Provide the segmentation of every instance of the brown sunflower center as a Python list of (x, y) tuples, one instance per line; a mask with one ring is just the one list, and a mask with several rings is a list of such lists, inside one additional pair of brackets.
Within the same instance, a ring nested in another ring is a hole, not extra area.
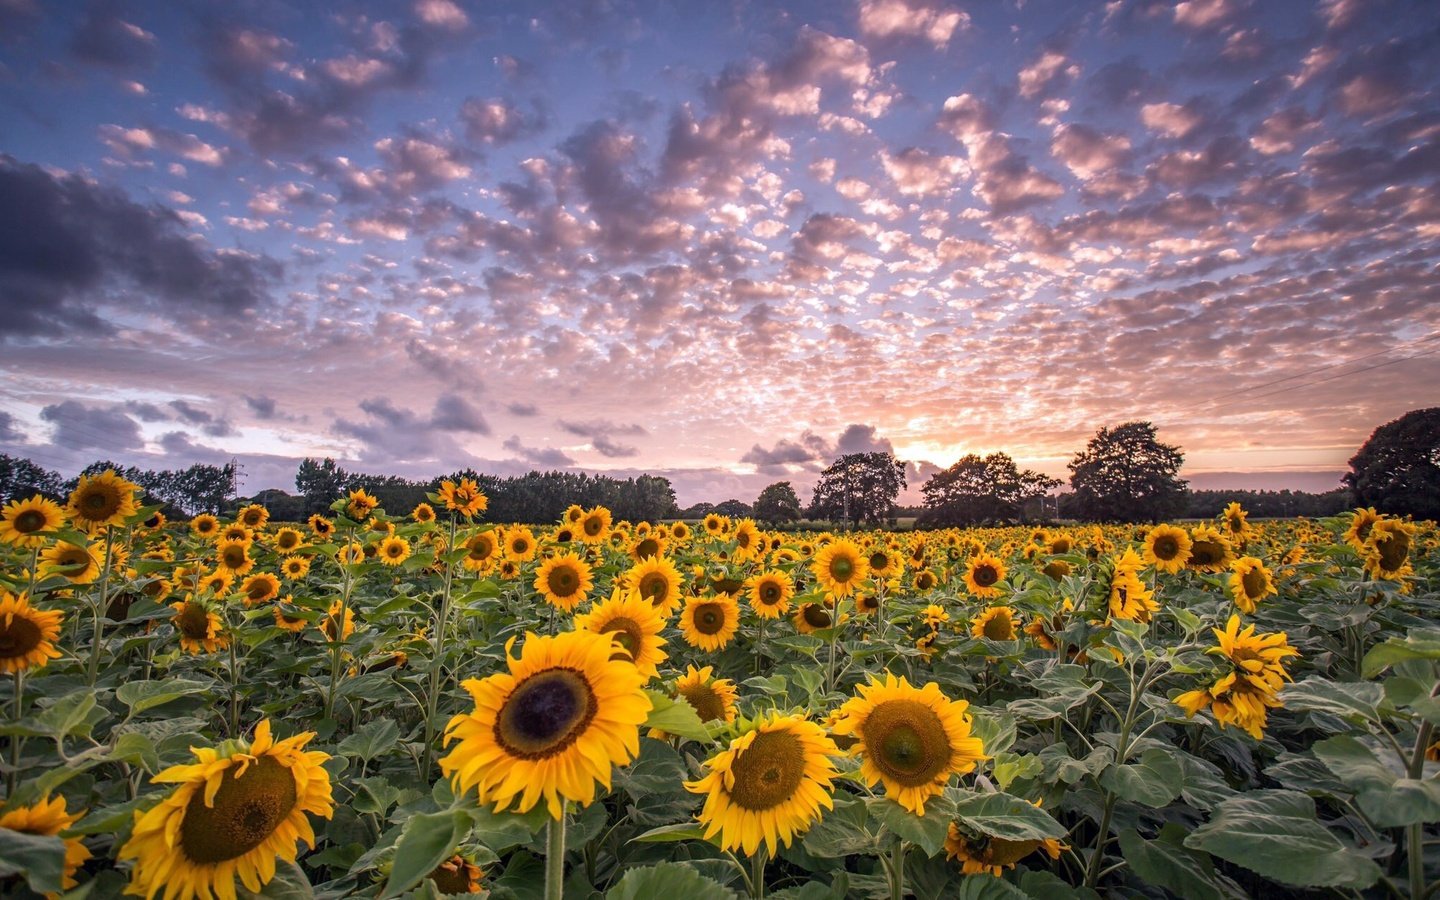
[(257, 761), (245, 767), (243, 775), (236, 777), (238, 763), (228, 770), (210, 806), (205, 806), (205, 788), (196, 790), (187, 806), (180, 825), (180, 843), (188, 860), (203, 864), (215, 864), (238, 858), (266, 841), (294, 810), (298, 797), (296, 779), (291, 769), (270, 756), (261, 756)]
[(11, 616), (8, 625), (0, 619), (0, 659), (13, 659), (23, 657), (39, 646), (42, 641), (42, 632), (36, 623), (20, 615)]
[(1063, 561), (1058, 560), (1051, 562), (1044, 566), (1043, 571), (1046, 575), (1054, 580), (1059, 581), (1070, 574), (1071, 570), (1069, 564)]
[(1218, 543), (1210, 541), (1196, 541), (1192, 546), (1191, 564), (1195, 566), (1211, 566), (1219, 564), (1223, 556), (1223, 551)]
[(389, 558), (399, 558), (405, 555), (405, 546), (397, 542), (392, 543), (388, 543), (385, 548), (385, 555)]
[(562, 564), (551, 569), (546, 578), (546, 584), (551, 594), (560, 597), (570, 597), (578, 591), (580, 583), (579, 573), (572, 565)]
[(974, 855), (983, 862), (1004, 867), (1012, 866), (1031, 854), (1041, 845), (1039, 840), (1023, 840), (1019, 841), (991, 837), (981, 852)]
[(724, 719), (725, 711), (725, 705), (723, 700), (715, 690), (707, 683), (701, 683), (680, 688), (679, 693), (695, 710), (699, 719), (703, 722), (719, 721)]
[(651, 538), (646, 538), (637, 543), (635, 550), (636, 557), (642, 559), (658, 556), (660, 551), (660, 546), (658, 540)]
[(1056, 540), (1051, 543), (1051, 553), (1057, 555), (1068, 553), (1072, 548), (1072, 542), (1068, 539), (1061, 538)]
[(867, 716), (860, 730), (869, 759), (886, 777), (908, 788), (930, 784), (949, 766), (953, 753), (945, 728), (938, 715), (927, 706), (915, 700), (901, 699), (881, 702)]
[(184, 636), (193, 640), (202, 640), (208, 637), (210, 626), (208, 611), (202, 604), (191, 602), (185, 604), (176, 617), (176, 624)]
[(874, 552), (869, 558), (869, 564), (873, 569), (880, 570), (884, 570), (888, 564), (888, 556), (882, 552)]
[(83, 512), (84, 517), (96, 520), (106, 519), (116, 514), (120, 507), (122, 499), (118, 491), (99, 486), (95, 486), (86, 490), (79, 499), (77, 505)]
[(694, 611), (693, 620), (696, 631), (704, 635), (712, 636), (721, 632), (725, 625), (726, 619), (724, 607), (720, 603), (708, 602), (698, 605)]
[(760, 732), (748, 747), (736, 755), (731, 766), (732, 785), (729, 792), (731, 802), (747, 810), (758, 811), (770, 810), (794, 798), (795, 792), (802, 782), (805, 769), (805, 750), (799, 739), (787, 731)]
[(248, 558), (245, 548), (242, 546), (231, 546), (224, 549), (221, 554), (221, 560), (224, 565), (229, 568), (239, 568), (244, 565)]
[(668, 595), (670, 586), (669, 579), (663, 572), (648, 572), (639, 580), (638, 587), (640, 595), (654, 603), (659, 603)]
[(512, 541), (511, 546), (512, 553), (516, 555), (522, 555), (528, 552), (530, 548), (530, 544), (528, 540), (524, 538), (520, 538)]
[(818, 604), (807, 604), (802, 613), (804, 621), (811, 626), (817, 628), (828, 628), (832, 623), (832, 618), (829, 612)]
[(604, 526), (603, 521), (598, 517), (588, 517), (583, 523), (583, 530), (589, 536), (597, 536), (602, 533)]
[(468, 545), (468, 555), (471, 559), (478, 560), (482, 560), (486, 559), (493, 553), (494, 547), (489, 538), (478, 538), (471, 541)]
[(256, 510), (247, 510), (242, 517), (242, 522), (249, 527), (256, 527), (261, 523), (262, 517), (261, 513)]
[(1173, 560), (1179, 553), (1179, 543), (1175, 537), (1168, 535), (1164, 535), (1155, 540), (1152, 551), (1156, 558), (1165, 561)]
[(1408, 558), (1410, 546), (1409, 536), (1402, 532), (1392, 532), (1385, 540), (1375, 542), (1382, 568), (1388, 572), (1398, 571), (1404, 566)]
[(836, 555), (829, 564), (829, 574), (834, 581), (841, 584), (847, 583), (853, 578), (855, 571), (855, 560), (846, 555)]
[(983, 588), (992, 586), (999, 581), (999, 574), (995, 567), (987, 563), (976, 567), (973, 574), (973, 579), (977, 585)]
[(594, 691), (581, 673), (574, 669), (557, 667), (531, 675), (516, 685), (499, 712), (493, 731), (495, 741), (512, 756), (533, 760), (553, 756), (563, 751), (576, 741), (597, 714), (598, 704)]
[(1245, 572), (1241, 577), (1242, 586), (1247, 598), (1254, 600), (1262, 597), (1265, 592), (1265, 579), (1260, 569), (1256, 567)]
[(457, 855), (434, 869), (428, 876), (442, 895), (461, 894), (478, 892), (479, 886), (480, 868)]
[(783, 586), (778, 580), (767, 579), (759, 583), (758, 592), (758, 598), (763, 605), (770, 606), (778, 604), (783, 600), (784, 594)]
[(620, 645), (624, 652), (618, 658), (633, 660), (643, 641), (644, 633), (639, 624), (629, 617), (617, 617), (605, 623), (600, 632), (609, 634), (613, 642)]
[(270, 598), (273, 589), (268, 581), (258, 580), (248, 585), (246, 593), (248, 598), (252, 601), (259, 601)]
[(29, 534), (42, 530), (46, 523), (46, 518), (42, 511), (34, 509), (26, 509), (17, 515), (12, 523), (12, 527), (21, 534)]
[(279, 550), (291, 550), (298, 546), (299, 542), (299, 535), (292, 532), (283, 532), (277, 540), (276, 545)]
[(916, 579), (916, 587), (921, 590), (928, 590), (933, 588), (935, 584), (935, 580), (934, 576), (928, 573), (921, 573)]

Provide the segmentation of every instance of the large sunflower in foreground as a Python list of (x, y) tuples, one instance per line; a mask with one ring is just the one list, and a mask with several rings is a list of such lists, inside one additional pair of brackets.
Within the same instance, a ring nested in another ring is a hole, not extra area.
[(610, 638), (583, 630), (551, 637), (528, 634), (520, 656), (507, 658), (508, 671), (462, 682), (476, 704), (473, 711), (456, 715), (447, 725), (445, 742), (459, 741), (439, 763), (459, 793), (476, 788), (480, 804), (494, 804), (497, 811), (527, 812), (543, 799), (552, 818), (560, 819), (566, 799), (586, 806), (594, 800), (597, 782), (609, 790), (614, 765), (626, 765), (639, 753), (639, 730), (652, 706), (642, 688), (645, 678), (631, 662), (612, 659), (613, 645)]
[(985, 599), (1000, 597), (1001, 590), (997, 585), (1005, 578), (1007, 570), (1002, 560), (988, 553), (982, 553), (972, 558), (967, 567), (964, 578), (967, 589), (976, 596)]
[(322, 764), (330, 758), (324, 752), (303, 750), (315, 734), (309, 731), (277, 742), (272, 739), (270, 721), (261, 721), (251, 744), (240, 743), (232, 750), (192, 747), (197, 763), (170, 767), (151, 779), (155, 783), (177, 785), (170, 795), (147, 812), (137, 814), (132, 836), (119, 851), (119, 860), (135, 860), (128, 892), (150, 898), (162, 893), (166, 900), (234, 898), (236, 878), (250, 891), (257, 892), (274, 877), (277, 859), (294, 863), (300, 840), (313, 849), (315, 837), (307, 814), (330, 818), (333, 811), (330, 778)]
[(777, 569), (763, 572), (751, 577), (746, 583), (751, 608), (760, 618), (777, 618), (787, 613), (795, 593), (794, 583), (789, 574), (782, 570)]
[(62, 656), (53, 644), (60, 636), (63, 613), (57, 610), (45, 611), (32, 607), (26, 594), (15, 595), (7, 591), (0, 591), (0, 673), (16, 673), (45, 666), (51, 660)]
[(27, 500), (15, 500), (6, 505), (0, 515), (0, 541), (28, 549), (44, 546), (45, 539), (37, 534), (59, 529), (64, 524), (64, 513), (60, 506), (37, 493)]
[(887, 796), (918, 816), (924, 816), (925, 801), (942, 793), (951, 775), (970, 773), (985, 756), (981, 739), (972, 736), (968, 702), (948, 699), (934, 681), (915, 689), (905, 678), (886, 673), (883, 679), (858, 687), (858, 696), (847, 701), (839, 709), (834, 733), (857, 736), (860, 740), (850, 751), (861, 756), (861, 773), (871, 786), (883, 782)]
[(789, 848), (794, 836), (806, 830), (820, 815), (822, 809), (833, 809), (832, 783), (837, 771), (830, 758), (840, 752), (820, 726), (798, 715), (782, 716), (773, 712), (751, 730), (731, 741), (728, 748), (706, 761), (707, 773), (696, 781), (684, 783), (687, 790), (707, 797), (697, 818), (705, 827), (706, 840), (719, 834), (722, 850), (740, 849), (753, 856), (763, 843), (773, 857), (779, 843)]
[[(52, 799), (43, 798), (27, 806), (19, 806), (0, 815), (0, 828), (26, 834), (56, 837), (73, 826), (84, 814), (84, 810), (68, 815), (64, 796), (58, 796)], [(83, 863), (91, 857), (91, 853), (79, 837), (64, 837), (65, 858), (61, 881), (62, 889), (69, 890), (77, 885), (75, 874)]]
[(565, 612), (572, 612), (586, 598), (594, 583), (591, 566), (579, 557), (570, 553), (563, 553), (546, 560), (536, 571), (534, 586), (547, 603)]
[(1144, 558), (1146, 562), (1154, 565), (1158, 571), (1174, 574), (1182, 570), (1190, 559), (1192, 542), (1188, 533), (1182, 528), (1166, 524), (1160, 524), (1149, 530), (1145, 537)]
[(74, 524), (82, 530), (91, 531), (102, 527), (123, 525), (128, 518), (137, 512), (136, 495), (139, 487), (118, 475), (112, 468), (100, 474), (80, 476), (77, 486), (70, 495), (67, 505), (67, 510)]
[(648, 680), (658, 675), (658, 665), (668, 659), (668, 654), (660, 648), (668, 642), (660, 636), (666, 622), (657, 608), (634, 592), (616, 589), (608, 600), (597, 604), (587, 613), (576, 617), (574, 623), (576, 629), (608, 636), (617, 646), (611, 657), (632, 662)]
[(1257, 604), (1268, 596), (1278, 594), (1272, 575), (1260, 559), (1248, 555), (1234, 562), (1228, 584), (1229, 590), (1236, 607), (1248, 614), (1253, 614), (1256, 610)]
[(735, 598), (725, 593), (711, 596), (688, 599), (680, 619), (680, 629), (686, 642), (706, 652), (712, 652), (724, 648), (735, 635), (739, 624), (739, 607)]
[(827, 544), (817, 552), (811, 566), (821, 588), (837, 597), (848, 597), (868, 575), (868, 565), (865, 555), (857, 545), (848, 539), (837, 539)]
[(673, 614), (680, 606), (684, 578), (672, 561), (665, 556), (653, 556), (645, 559), (625, 572), (622, 577), (624, 584), (658, 609), (661, 615), (667, 617)]

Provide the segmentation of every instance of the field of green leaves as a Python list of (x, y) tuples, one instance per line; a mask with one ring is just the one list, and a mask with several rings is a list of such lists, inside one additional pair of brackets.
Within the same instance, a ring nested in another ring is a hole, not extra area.
[(272, 522), (263, 507), (170, 523), (109, 472), (84, 478), (66, 503), (14, 497), (0, 515), (0, 745), (5, 791), (0, 813), (0, 896), (422, 898), (488, 891), (493, 897), (729, 898), (1399, 897), (1422, 900), (1440, 886), (1440, 588), (1437, 528), (1360, 510), (1329, 520), (1250, 521), (1237, 505), (1215, 521), (1169, 525), (780, 534), (714, 515), (702, 522), (627, 523), (579, 506), (546, 529), (488, 523), (479, 489), (449, 482), (416, 510), (384, 510), (358, 490), (307, 522)]

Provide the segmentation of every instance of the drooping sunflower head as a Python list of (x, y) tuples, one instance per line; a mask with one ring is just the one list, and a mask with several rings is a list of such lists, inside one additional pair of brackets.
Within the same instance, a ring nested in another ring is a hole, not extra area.
[(1239, 502), (1230, 502), (1223, 512), (1221, 516), (1225, 531), (1232, 540), (1243, 541), (1248, 537), (1250, 531), (1247, 521), (1248, 513), (1244, 510)]
[(588, 613), (575, 617), (575, 628), (609, 636), (616, 646), (611, 658), (632, 662), (648, 680), (658, 675), (658, 666), (668, 658), (668, 654), (660, 648), (668, 642), (660, 636), (666, 622), (657, 608), (634, 592), (616, 588), (609, 599), (596, 605)]
[(750, 606), (755, 613), (762, 618), (777, 618), (786, 614), (789, 610), (791, 601), (795, 594), (795, 588), (793, 580), (789, 574), (782, 570), (776, 569), (759, 573), (747, 581)]
[(1108, 606), (1110, 615), (1116, 619), (1149, 622), (1153, 613), (1159, 611), (1159, 606), (1153, 597), (1153, 593), (1132, 569), (1118, 568), (1112, 578)]
[(139, 487), (118, 475), (112, 468), (99, 474), (80, 476), (77, 486), (70, 495), (67, 505), (68, 513), (78, 528), (91, 530), (107, 526), (119, 526), (136, 513), (138, 508), (136, 497)]
[(483, 870), (471, 860), (461, 854), (455, 854), (432, 870), (427, 877), (442, 895), (478, 893), (482, 890), (481, 883), (484, 876)]
[(708, 652), (723, 649), (735, 635), (739, 624), (739, 605), (731, 595), (720, 594), (711, 596), (689, 598), (681, 615), (680, 624), (682, 635), (688, 644)]
[(137, 812), (132, 835), (118, 853), (120, 861), (134, 860), (130, 891), (148, 897), (164, 891), (168, 897), (234, 897), (237, 879), (255, 893), (274, 877), (277, 859), (294, 863), (299, 841), (313, 848), (316, 840), (308, 816), (331, 817), (333, 810), (330, 779), (322, 764), (330, 757), (323, 752), (303, 750), (315, 734), (309, 731), (278, 742), (272, 739), (269, 719), (258, 725), (253, 742), (232, 748), (194, 748), (195, 764), (173, 766), (154, 777), (153, 782), (176, 785), (171, 794), (144, 814)]
[(259, 531), (265, 528), (270, 518), (269, 510), (263, 504), (253, 503), (239, 509), (235, 520), (248, 528)]
[(1247, 556), (1239, 559), (1233, 564), (1229, 584), (1230, 593), (1236, 606), (1246, 613), (1254, 613), (1258, 603), (1268, 596), (1278, 593), (1274, 583), (1272, 574), (1257, 557)]
[(998, 641), (1012, 641), (1017, 639), (1017, 614), (1014, 608), (1007, 606), (995, 606), (986, 609), (972, 620), (970, 633), (976, 638)]
[(42, 797), (33, 803), (14, 807), (0, 815), (0, 828), (24, 834), (63, 838), (65, 851), (64, 866), (61, 877), (62, 888), (68, 891), (79, 883), (75, 876), (79, 869), (92, 855), (79, 836), (64, 836), (63, 832), (67, 831), (84, 816), (84, 810), (68, 814), (66, 799), (62, 796)]
[(476, 788), (479, 802), (526, 813), (543, 799), (552, 818), (560, 819), (566, 799), (585, 806), (594, 801), (597, 783), (610, 788), (613, 765), (626, 765), (639, 753), (639, 729), (652, 705), (642, 689), (645, 677), (631, 662), (611, 659), (615, 647), (608, 636), (577, 630), (549, 638), (527, 634), (520, 657), (508, 657), (508, 671), (462, 683), (475, 702), (475, 710), (454, 716), (446, 728), (445, 743), (458, 742), (439, 763), (459, 794)]
[(1365, 569), (1372, 578), (1387, 580), (1401, 580), (1413, 573), (1410, 555), (1417, 529), (1415, 525), (1394, 519), (1386, 519), (1375, 523), (1371, 528), (1364, 544)]
[(330, 606), (326, 615), (318, 620), (317, 625), (327, 641), (331, 642), (348, 640), (354, 633), (356, 628), (352, 605), (336, 600)]
[(1173, 574), (1182, 570), (1190, 558), (1192, 542), (1190, 536), (1184, 529), (1166, 524), (1162, 524), (1151, 528), (1145, 536), (1145, 546), (1144, 559), (1162, 572)]
[(986, 598), (993, 598), (1001, 595), (1000, 583), (1005, 578), (1007, 571), (1005, 564), (996, 556), (986, 553), (982, 553), (971, 558), (965, 572), (965, 583), (969, 591), (977, 597)]
[(273, 607), (273, 611), (276, 625), (286, 631), (296, 634), (303, 632), (310, 623), (310, 619), (306, 616), (287, 611), (286, 607), (291, 604), (292, 598), (288, 595), (282, 602), (278, 603)]
[(720, 835), (719, 844), (727, 851), (741, 849), (753, 856), (763, 844), (772, 856), (781, 844), (787, 847), (819, 817), (821, 810), (833, 808), (831, 792), (836, 770), (830, 758), (840, 753), (833, 742), (820, 726), (797, 715), (785, 716), (773, 713), (706, 762), (707, 773), (695, 782), (685, 782), (688, 791), (706, 796), (699, 818), (707, 839)]
[(1069, 553), (1075, 548), (1075, 542), (1073, 537), (1065, 533), (1056, 533), (1048, 537), (1050, 555), (1064, 555)]
[(933, 681), (921, 688), (912, 687), (905, 678), (886, 673), (883, 680), (858, 687), (858, 695), (841, 706), (834, 729), (836, 734), (858, 736), (860, 740), (850, 751), (862, 757), (861, 773), (872, 786), (883, 782), (887, 795), (918, 816), (923, 816), (925, 801), (942, 793), (951, 775), (969, 773), (985, 758), (982, 740), (972, 735), (967, 701), (950, 701)]
[(847, 597), (869, 576), (869, 567), (865, 554), (854, 542), (847, 539), (837, 539), (827, 544), (817, 552), (810, 566), (821, 587), (838, 597)]
[(333, 534), (335, 530), (334, 523), (329, 519), (318, 514), (314, 514), (309, 517), (307, 524), (316, 536), (323, 539), (327, 538)]
[(594, 584), (592, 569), (588, 563), (575, 554), (566, 552), (555, 555), (543, 562), (536, 571), (534, 586), (546, 602), (565, 612), (573, 612), (587, 597)]
[(1373, 508), (1357, 508), (1351, 515), (1349, 526), (1344, 534), (1344, 539), (1357, 550), (1363, 552), (1364, 548), (1372, 527), (1384, 517)]
[(1042, 571), (1045, 575), (1054, 581), (1059, 582), (1072, 573), (1072, 567), (1068, 561), (1056, 559), (1048, 562), (1043, 566)]
[(1055, 838), (1035, 839), (1009, 839), (977, 832), (968, 826), (962, 827), (959, 823), (951, 822), (948, 827), (945, 849), (948, 858), (961, 863), (962, 875), (991, 874), (998, 878), (1008, 869), (1012, 869), (1021, 860), (1037, 851), (1043, 851), (1052, 859), (1059, 859), (1065, 845)]
[(28, 549), (44, 546), (45, 541), (43, 533), (59, 529), (64, 524), (64, 512), (58, 504), (37, 494), (26, 500), (15, 500), (6, 505), (0, 516), (0, 541)]
[(669, 558), (661, 556), (647, 558), (624, 573), (622, 580), (626, 587), (657, 608), (662, 616), (669, 617), (679, 608), (683, 591), (683, 577), (679, 570)]
[(15, 594), (0, 589), (0, 673), (18, 673), (47, 665), (50, 660), (62, 656), (54, 645), (60, 635), (63, 613), (57, 610), (45, 611), (32, 606), (26, 593)]

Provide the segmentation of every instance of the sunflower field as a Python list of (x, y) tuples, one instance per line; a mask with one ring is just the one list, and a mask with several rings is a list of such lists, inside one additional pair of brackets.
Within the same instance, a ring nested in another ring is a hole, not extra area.
[(388, 511), (358, 490), (306, 522), (273, 522), (264, 506), (170, 523), (119, 475), (84, 476), (66, 503), (15, 497), (0, 513), (1, 896), (87, 898), (429, 898), (483, 892), (498, 898), (756, 898), (1393, 897), (1423, 900), (1440, 887), (1440, 553), (1436, 527), (1359, 510), (1330, 520), (1251, 521), (1237, 504), (1214, 521), (1141, 526), (769, 533), (749, 520), (630, 524), (579, 506), (545, 529), (489, 523), (474, 482), (447, 483), (416, 510)]

